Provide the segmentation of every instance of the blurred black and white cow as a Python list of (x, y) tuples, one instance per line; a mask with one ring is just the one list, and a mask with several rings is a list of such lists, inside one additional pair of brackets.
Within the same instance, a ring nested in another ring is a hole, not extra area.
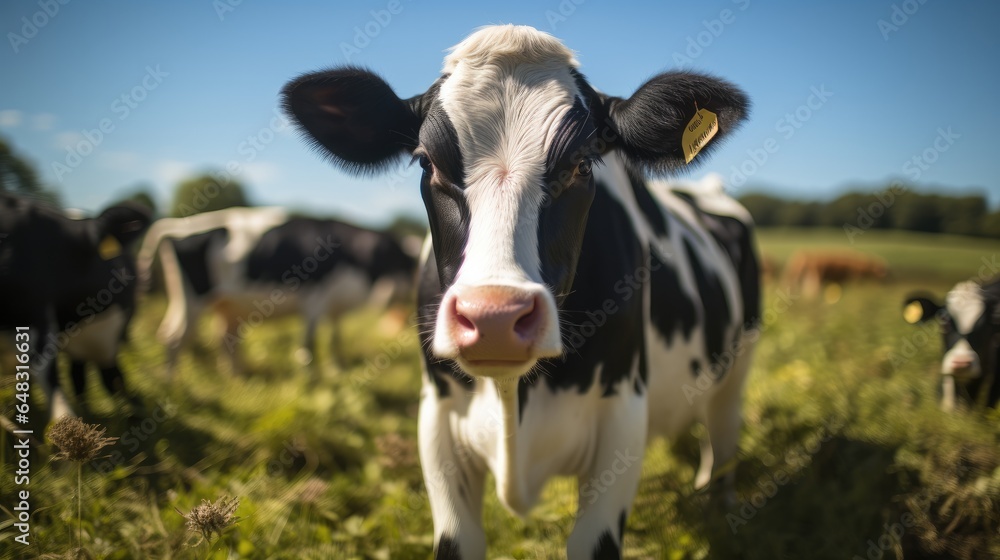
[(312, 363), (315, 352), (315, 333), (319, 320), (325, 316), (336, 317), (369, 301), (384, 303), (406, 296), (412, 287), (416, 261), (392, 235), (360, 228), (334, 220), (294, 217), (281, 208), (252, 208), (238, 207), (181, 218), (163, 218), (152, 226), (139, 254), (140, 275), (144, 283), (148, 280), (153, 260), (158, 252), (164, 273), (168, 307), (157, 335), (166, 346), (168, 372), (174, 371), (180, 350), (194, 332), (200, 314), (211, 306), (225, 321), (226, 331), (222, 342), (235, 372), (240, 372), (239, 346), (250, 330), (268, 318), (296, 312), (302, 315), (306, 324), (304, 343), (297, 356), (304, 363)]
[(579, 481), (579, 513), (568, 543), (569, 558), (619, 558), (626, 519), (637, 489), (646, 442), (652, 435), (678, 435), (694, 420), (704, 421), (708, 431), (696, 484), (707, 485), (714, 471), (735, 459), (741, 424), (741, 393), (758, 330), (759, 284), (749, 214), (719, 190), (678, 197), (673, 191), (648, 189), (639, 172), (662, 173), (685, 167), (681, 134), (700, 108), (718, 114), (720, 137), (734, 129), (745, 117), (749, 102), (741, 91), (722, 80), (683, 71), (654, 76), (627, 100), (598, 93), (579, 72), (572, 52), (551, 36), (528, 27), (498, 26), (480, 29), (450, 51), (441, 76), (424, 94), (401, 100), (381, 78), (363, 68), (345, 67), (301, 76), (284, 87), (284, 105), (311, 141), (338, 166), (361, 174), (383, 170), (402, 157), (413, 157), (424, 168), (420, 186), (431, 226), (430, 242), (425, 245), (418, 288), (426, 371), (419, 418), (420, 457), (433, 515), (437, 558), (485, 558), (486, 543), (480, 517), (485, 473), (492, 470), (500, 500), (514, 513), (527, 514), (550, 476), (575, 474)]
[(1000, 400), (1000, 382), (997, 378), (1000, 370), (1000, 277), (981, 284), (969, 281), (957, 284), (947, 295), (943, 304), (939, 303), (932, 294), (915, 294), (908, 296), (904, 302), (904, 318), (911, 323), (926, 322), (936, 317), (940, 325), (944, 344), (944, 356), (941, 363), (942, 387), (942, 410), (953, 411), (957, 402), (967, 404), (982, 403), (988, 406), (996, 406)]
[(125, 203), (109, 207), (94, 219), (73, 219), (57, 209), (22, 198), (0, 192), (0, 331), (31, 326), (32, 371), (41, 372), (33, 377), (46, 392), (52, 418), (73, 414), (60, 388), (56, 356), (61, 350), (70, 357), (73, 383), (79, 400), (83, 403), (86, 364), (93, 363), (100, 369), (104, 385), (109, 392), (128, 397), (117, 359), (118, 350), (134, 310), (137, 285), (135, 263), (127, 248), (139, 238), (152, 221), (149, 209), (139, 204)]

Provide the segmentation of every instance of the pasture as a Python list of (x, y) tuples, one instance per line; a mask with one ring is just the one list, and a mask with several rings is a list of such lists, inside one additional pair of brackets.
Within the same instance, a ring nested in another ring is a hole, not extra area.
[[(638, 499), (627, 525), (624, 557), (682, 559), (979, 558), (1000, 558), (1000, 415), (995, 411), (946, 415), (938, 411), (935, 368), (941, 356), (936, 326), (910, 326), (901, 319), (901, 301), (913, 289), (928, 289), (939, 294), (999, 258), (997, 243), (966, 238), (868, 231), (852, 248), (884, 256), (893, 271), (887, 284), (846, 285), (837, 304), (801, 300), (774, 283), (765, 285), (765, 326), (746, 392), (736, 505), (713, 504), (692, 486), (698, 455), (696, 433), (672, 444), (659, 441), (648, 447)], [(431, 519), (415, 447), (420, 377), (416, 332), (398, 317), (365, 309), (342, 322), (340, 369), (333, 366), (328, 344), (321, 344), (322, 381), (311, 386), (308, 371), (291, 360), (303, 326), (290, 317), (248, 327), (244, 350), (249, 376), (234, 377), (220, 368), (208, 318), (203, 321), (201, 343), (183, 355), (176, 377), (168, 382), (162, 371), (164, 352), (153, 336), (166, 302), (155, 294), (142, 303), (121, 358), (128, 383), (147, 405), (146, 413), (128, 421), (91, 374), (87, 422), (100, 423), (121, 440), (83, 470), (82, 511), (83, 549), (92, 558), (328, 558), (423, 559), (431, 556)], [(491, 558), (562, 558), (576, 507), (576, 482), (558, 478), (546, 488), (545, 499), (524, 521), (501, 508), (488, 481), (483, 514)], [(76, 548), (76, 469), (50, 458), (52, 450), (45, 445), (34, 452), (31, 479), (33, 550), (39, 557), (64, 555)], [(199, 545), (179, 512), (224, 496), (240, 497), (239, 522), (220, 538)], [(846, 248), (842, 231), (767, 230), (758, 235), (763, 252), (780, 261), (801, 248)], [(4, 433), (0, 557), (11, 554), (12, 438)], [(0, 377), (0, 403), (13, 403), (13, 376)], [(40, 397), (34, 401), (32, 424), (40, 434), (46, 408)], [(330, 326), (323, 326), (319, 340), (330, 341)]]

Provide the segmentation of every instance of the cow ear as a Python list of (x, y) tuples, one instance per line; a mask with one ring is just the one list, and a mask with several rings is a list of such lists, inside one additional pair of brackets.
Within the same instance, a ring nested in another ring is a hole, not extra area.
[(674, 71), (661, 74), (647, 81), (628, 99), (610, 97), (605, 99), (607, 116), (619, 138), (612, 144), (640, 170), (654, 174), (663, 174), (675, 171), (688, 165), (682, 140), (685, 129), (692, 123), (700, 109), (705, 119), (704, 128), (696, 130), (694, 136), (699, 136), (709, 125), (712, 117), (704, 111), (712, 112), (717, 117), (717, 132), (701, 149), (691, 163), (699, 162), (713, 149), (720, 144), (720, 140), (738, 127), (747, 117), (750, 105), (749, 99), (739, 88), (721, 79), (694, 73)]
[(927, 321), (935, 317), (942, 308), (942, 306), (929, 297), (922, 295), (918, 295), (914, 294), (909, 296), (904, 300), (903, 313), (903, 317), (905, 321), (911, 324), (915, 324)]
[(303, 75), (286, 84), (281, 94), (285, 111), (297, 124), (306, 137), (338, 166), (350, 172), (359, 174), (380, 172), (392, 164), (402, 155), (411, 152), (416, 146), (421, 119), (412, 108), (412, 103), (400, 99), (383, 79), (368, 70), (355, 67), (345, 67)]
[(114, 239), (121, 246), (126, 247), (133, 243), (142, 236), (151, 223), (152, 219), (151, 211), (146, 206), (134, 202), (126, 201), (105, 209), (98, 217), (102, 245), (107, 246), (110, 241), (109, 237)]

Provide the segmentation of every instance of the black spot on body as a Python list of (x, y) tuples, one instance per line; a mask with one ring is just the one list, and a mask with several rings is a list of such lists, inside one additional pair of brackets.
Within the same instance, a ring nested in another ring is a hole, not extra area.
[(442, 535), (435, 547), (435, 560), (462, 560), (458, 542), (446, 535)]
[(693, 359), (690, 364), (690, 369), (692, 377), (696, 378), (700, 375), (701, 371), (701, 365), (698, 359)]
[(610, 528), (602, 533), (595, 547), (593, 557), (594, 560), (621, 560), (621, 551), (612, 534)]
[(229, 237), (228, 229), (218, 228), (199, 234), (193, 235), (180, 239), (172, 240), (179, 267), (196, 295), (203, 296), (211, 292), (214, 286), (208, 267), (208, 249), (212, 243), (224, 243)]
[[(702, 304), (704, 325), (703, 324), (706, 350), (711, 364), (716, 365), (721, 361), (725, 347), (725, 331), (731, 319), (729, 303), (722, 285), (718, 277), (713, 273), (705, 268), (697, 252), (691, 244), (690, 240), (684, 239), (684, 245), (686, 254), (697, 284)], [(718, 379), (725, 373), (720, 372)]]
[(650, 315), (652, 324), (659, 334), (669, 345), (673, 344), (675, 334), (679, 333), (688, 341), (697, 323), (697, 311), (694, 303), (687, 295), (681, 284), (677, 270), (672, 266), (665, 263), (660, 259), (655, 248), (650, 247), (651, 291)]
[(669, 235), (669, 231), (666, 219), (662, 208), (658, 202), (652, 196), (645, 181), (632, 171), (628, 173), (631, 188), (640, 210), (646, 221), (651, 227), (656, 236), (661, 239), (666, 239)]

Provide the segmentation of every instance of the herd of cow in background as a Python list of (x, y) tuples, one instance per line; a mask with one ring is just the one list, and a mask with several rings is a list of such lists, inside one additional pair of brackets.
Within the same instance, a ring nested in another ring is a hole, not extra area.
[[(858, 252), (799, 251), (784, 262), (757, 257), (751, 216), (711, 180), (695, 187), (643, 182), (635, 168), (659, 172), (683, 166), (679, 131), (703, 111), (717, 119), (720, 136), (735, 128), (745, 116), (749, 101), (739, 89), (721, 80), (691, 73), (666, 73), (652, 78), (628, 99), (608, 97), (589, 86), (570, 51), (552, 37), (528, 28), (497, 26), (479, 30), (450, 52), (443, 74), (425, 94), (400, 100), (380, 77), (353, 67), (308, 74), (288, 83), (283, 94), (286, 108), (312, 142), (337, 164), (357, 172), (376, 172), (404, 153), (420, 163), (431, 234), (423, 243), (333, 220), (298, 216), (280, 208), (234, 208), (154, 221), (148, 208), (135, 203), (116, 204), (91, 219), (0, 191), (0, 329), (32, 328), (34, 379), (45, 390), (51, 418), (75, 414), (59, 386), (58, 354), (68, 356), (78, 409), (83, 406), (87, 364), (96, 366), (108, 391), (126, 400), (134, 415), (143, 405), (128, 389), (116, 356), (158, 261), (168, 305), (157, 335), (165, 350), (165, 370), (172, 375), (204, 312), (222, 319), (221, 344), (233, 373), (247, 371), (239, 352), (249, 326), (292, 312), (303, 317), (305, 335), (294, 360), (317, 369), (316, 330), (322, 318), (336, 318), (359, 306), (411, 302), (415, 290), (420, 321), (435, 328), (420, 335), (425, 351), (419, 447), (426, 480), (429, 465), (458, 463), (462, 475), (446, 481), (447, 491), (429, 487), (438, 558), (480, 557), (486, 548), (477, 520), (486, 467), (495, 473), (499, 498), (513, 511), (528, 511), (550, 474), (592, 474), (642, 452), (648, 433), (674, 434), (694, 418), (709, 427), (696, 486), (718, 482), (718, 470), (735, 457), (741, 418), (741, 392), (760, 316), (760, 281), (786, 285), (795, 294), (836, 304), (846, 284), (886, 281), (890, 272), (884, 260)], [(996, 405), (1000, 397), (1000, 280), (957, 284), (941, 304), (930, 294), (914, 294), (904, 301), (904, 318), (911, 323), (938, 320), (943, 334), (942, 407)], [(638, 473), (631, 487), (591, 497), (581, 486), (581, 508), (569, 547), (571, 557), (618, 557)], [(706, 375), (712, 380), (705, 397), (681, 413), (678, 386)], [(527, 161), (553, 179), (542, 192), (517, 174)], [(485, 423), (496, 423), (499, 412), (504, 433), (484, 442), (469, 434)], [(534, 126), (530, 112), (561, 114), (548, 131)], [(505, 151), (545, 145), (549, 150), (513, 156)], [(608, 144), (596, 149), (587, 143), (598, 136)], [(591, 321), (594, 332), (571, 329)], [(721, 475), (731, 491), (732, 473)]]

